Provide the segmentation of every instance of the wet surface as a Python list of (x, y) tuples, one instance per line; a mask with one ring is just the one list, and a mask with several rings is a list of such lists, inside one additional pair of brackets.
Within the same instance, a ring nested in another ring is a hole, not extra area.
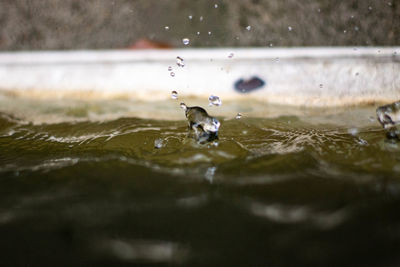
[[(187, 124), (181, 110), (176, 105), (180, 120), (160, 120), (135, 118), (119, 101), (104, 103), (97, 108), (95, 103), (75, 103), (75, 109), (59, 104), (30, 103), (32, 108), (17, 105), (19, 99), (7, 99), (8, 106), (3, 103), (0, 118), (0, 249), (4, 266), (133, 266), (138, 265), (231, 266), (397, 266), (400, 262), (399, 250), (400, 246), (400, 143), (385, 141), (385, 133), (375, 118), (375, 107), (354, 108), (335, 112), (297, 111), (282, 107), (280, 113), (297, 114), (260, 117), (240, 104), (226, 103), (221, 108), (233, 115), (218, 117), (221, 122), (218, 141), (200, 145), (187, 136)], [(240, 120), (234, 118), (238, 112), (244, 113)], [(105, 112), (115, 117), (102, 117)], [(43, 111), (51, 109), (51, 116)], [(218, 109), (211, 109), (211, 113), (218, 113)]]

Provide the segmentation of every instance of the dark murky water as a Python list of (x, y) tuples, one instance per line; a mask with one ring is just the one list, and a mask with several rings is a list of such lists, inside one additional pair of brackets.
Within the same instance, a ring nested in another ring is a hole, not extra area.
[(28, 115), (24, 119), (13, 117), (23, 108), (16, 107), (14, 116), (3, 109), (0, 118), (0, 243), (1, 262), (5, 266), (132, 266), (144, 264), (156, 265), (209, 266), (396, 266), (400, 264), (400, 144), (385, 142), (383, 131), (374, 118), (374, 108), (356, 108), (332, 114), (307, 115), (310, 110), (303, 110), (303, 115), (255, 118), (240, 109), (232, 111), (232, 118), (240, 111), (245, 115), (240, 119), (223, 119), (218, 142), (201, 145), (187, 137), (186, 123), (182, 120), (162, 120), (138, 119), (133, 116), (103, 120), (92, 120), (88, 114), (91, 108), (86, 105), (76, 113), (61, 106), (46, 113), (75, 115), (78, 120), (45, 122)]

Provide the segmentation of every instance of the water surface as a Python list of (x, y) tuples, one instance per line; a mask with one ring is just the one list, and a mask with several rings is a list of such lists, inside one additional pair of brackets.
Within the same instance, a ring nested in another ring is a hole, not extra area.
[[(122, 99), (97, 102), (31, 100), (2, 96), (0, 100), (0, 252), (3, 264), (7, 266), (122, 266), (149, 265), (218, 266), (397, 266), (400, 262), (400, 212), (400, 144), (386, 141), (382, 130), (375, 119), (375, 107), (359, 107), (322, 110), (270, 106), (254, 103), (225, 103), (220, 107), (207, 107), (207, 99), (191, 101), (204, 106), (222, 122), (218, 142), (199, 144), (188, 136), (186, 122), (177, 102), (145, 104)], [(244, 114), (240, 119), (234, 119), (238, 112)]]

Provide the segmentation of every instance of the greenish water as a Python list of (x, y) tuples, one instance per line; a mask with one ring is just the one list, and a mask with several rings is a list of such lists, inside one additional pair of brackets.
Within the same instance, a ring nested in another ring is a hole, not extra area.
[[(7, 102), (3, 101), (0, 116), (0, 253), (3, 266), (135, 266), (139, 265), (224, 266), (396, 266), (400, 264), (400, 144), (386, 141), (384, 133), (376, 121), (374, 107), (363, 107), (322, 111), (275, 106), (259, 117), (256, 104), (246, 107), (231, 102), (211, 111), (215, 114), (224, 109), (219, 141), (202, 145), (187, 136), (187, 126), (176, 103), (164, 104), (166, 111), (182, 117), (176, 120), (137, 119), (128, 100), (105, 101), (101, 103), (36, 101), (7, 98)], [(162, 110), (163, 104), (154, 104), (150, 113)], [(244, 113), (242, 119), (233, 119), (236, 111)]]

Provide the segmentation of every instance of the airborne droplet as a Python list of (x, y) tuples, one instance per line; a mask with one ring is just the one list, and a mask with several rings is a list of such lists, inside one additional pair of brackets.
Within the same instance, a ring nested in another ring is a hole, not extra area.
[(217, 8), (218, 8), (218, 4), (215, 4), (214, 7)]
[(251, 26), (250, 25), (246, 27), (246, 30), (250, 31), (251, 30)]
[(172, 66), (168, 66), (168, 71), (172, 71), (173, 67), (172, 69)]
[(319, 87), (322, 88), (323, 88), (323, 84), (319, 84)]
[(234, 54), (235, 53), (230, 53), (228, 57), (229, 58), (233, 58)]
[(178, 56), (176, 58), (176, 64), (180, 67), (184, 67), (185, 66), (184, 59)]
[(242, 116), (242, 114), (240, 113), (238, 113), (235, 118), (238, 119), (240, 119)]
[(174, 71), (173, 73), (172, 71), (170, 74), (171, 77), (174, 77), (175, 75)]
[(184, 45), (188, 45), (190, 42), (191, 41), (187, 38), (183, 38), (182, 41)]
[(170, 29), (169, 26), (165, 26), (165, 28), (164, 26), (165, 30), (169, 30)]
[(172, 91), (171, 94), (171, 98), (175, 100), (178, 99), (178, 92), (176, 91)]
[(209, 98), (209, 105), (212, 106), (212, 105), (219, 106), (223, 103), (222, 102), (218, 96), (211, 95)]
[(193, 17), (194, 16), (190, 15), (187, 17), (191, 20)]
[(291, 31), (294, 29), (290, 26), (288, 26), (288, 30)]

